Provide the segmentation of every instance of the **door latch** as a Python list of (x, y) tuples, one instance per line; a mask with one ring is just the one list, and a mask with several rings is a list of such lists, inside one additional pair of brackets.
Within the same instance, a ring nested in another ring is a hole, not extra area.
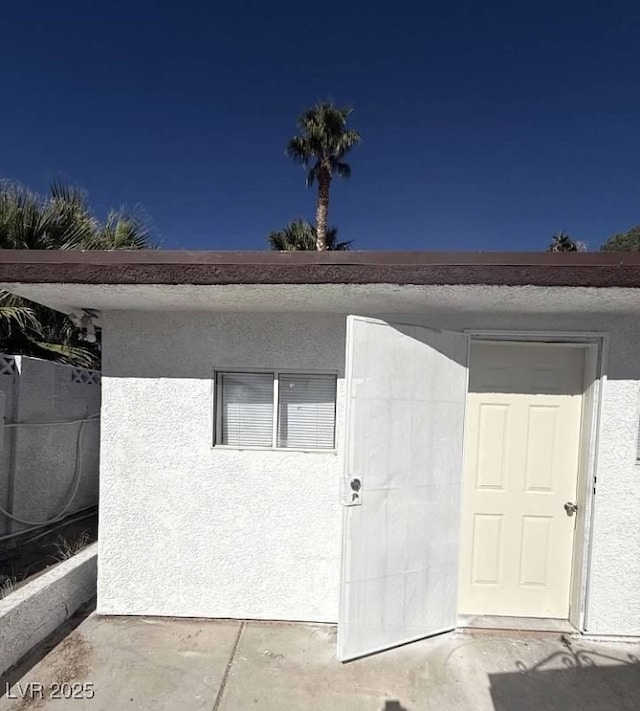
[(577, 513), (578, 509), (578, 507), (575, 503), (569, 502), (564, 503), (564, 508), (568, 516), (570, 517)]
[(353, 477), (348, 480), (348, 486), (346, 491), (344, 504), (348, 506), (361, 505), (362, 501), (361, 499), (362, 491), (362, 480), (358, 477)]

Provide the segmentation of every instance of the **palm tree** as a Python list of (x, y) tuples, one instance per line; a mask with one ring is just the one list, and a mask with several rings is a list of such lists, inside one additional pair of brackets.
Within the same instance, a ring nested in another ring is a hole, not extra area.
[(66, 204), (56, 195), (54, 185), (51, 197), (45, 201), (36, 194), (17, 184), (4, 181), (0, 183), (0, 247), (11, 249), (58, 249), (66, 243), (80, 242), (88, 236), (92, 227), (75, 215), (76, 205)]
[[(283, 230), (271, 232), (267, 239), (272, 250), (278, 251), (317, 250), (317, 236), (315, 227), (307, 221), (298, 219), (289, 223)], [(345, 251), (351, 249), (351, 241), (337, 242), (337, 228), (329, 227), (326, 232), (325, 241), (325, 249), (333, 251)]]
[(48, 196), (42, 197), (20, 185), (6, 181), (0, 181), (0, 248), (11, 249), (138, 249), (151, 248), (149, 220), (139, 210), (129, 213), (123, 208), (110, 211), (104, 223), (100, 222), (93, 214), (88, 204), (86, 194), (76, 187), (53, 183)]
[[(150, 230), (147, 218), (129, 214), (123, 209), (110, 211), (104, 224), (96, 218), (89, 207), (85, 193), (76, 188), (54, 182), (48, 196), (42, 197), (18, 184), (0, 180), (0, 248), (11, 249), (138, 249), (152, 247), (149, 240)], [(99, 344), (91, 344), (84, 341), (81, 332), (66, 315), (0, 290), (0, 351), (29, 355), (87, 367), (99, 365), (100, 357)]]
[(346, 122), (353, 109), (345, 107), (341, 108), (334, 106), (332, 102), (320, 102), (304, 112), (298, 120), (299, 134), (290, 139), (285, 153), (294, 160), (309, 169), (307, 175), (307, 186), (311, 187), (315, 181), (318, 185), (318, 193), (316, 213), (316, 250), (327, 250), (326, 242), (330, 187), (334, 174), (344, 178), (351, 177), (351, 168), (343, 159), (361, 140), (360, 134), (354, 130), (347, 129)]
[(150, 242), (151, 230), (150, 223), (147, 216), (138, 209), (135, 214), (129, 214), (122, 209), (110, 211), (104, 223), (98, 231), (97, 240), (89, 242), (84, 248), (89, 249), (125, 250), (137, 249), (149, 249), (153, 247)]
[(548, 247), (546, 251), (551, 252), (575, 252), (580, 251), (578, 242), (572, 238), (564, 231), (560, 231), (553, 236), (551, 244)]

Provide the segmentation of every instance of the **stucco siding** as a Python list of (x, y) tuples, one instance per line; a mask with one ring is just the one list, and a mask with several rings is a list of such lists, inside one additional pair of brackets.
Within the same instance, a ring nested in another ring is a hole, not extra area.
[[(337, 621), (341, 534), (340, 486), (344, 427), (344, 314), (293, 314), (107, 312), (104, 321), (100, 561), (97, 605), (100, 613), (175, 615)], [(598, 455), (598, 485), (593, 519), (587, 623), (589, 633), (640, 635), (640, 468), (636, 462), (640, 383), (640, 324), (635, 316), (572, 314), (568, 303), (564, 313), (538, 314), (443, 313), (400, 315), (399, 320), (457, 330), (468, 328), (491, 329), (598, 331), (609, 334)], [(212, 448), (212, 376), (215, 368), (283, 368), (338, 371), (338, 454), (276, 451), (237, 451)]]
[[(339, 503), (340, 462), (337, 454), (276, 451), (241, 451), (213, 448), (212, 377), (215, 368), (281, 368), (339, 371), (341, 381), (344, 358), (344, 322), (340, 317), (268, 316), (185, 314), (176, 315), (108, 313), (104, 331), (101, 515), (98, 609), (100, 613), (173, 615), (335, 621), (337, 608), (341, 515)], [(341, 386), (337, 401), (343, 402)]]

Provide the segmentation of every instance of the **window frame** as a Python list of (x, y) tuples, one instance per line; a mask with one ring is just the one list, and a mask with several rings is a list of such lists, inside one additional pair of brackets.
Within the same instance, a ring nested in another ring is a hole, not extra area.
[[(338, 371), (333, 369), (265, 368), (242, 368), (231, 366), (229, 367), (216, 367), (213, 372), (212, 387), (213, 400), (212, 419), (213, 438), (211, 448), (215, 449), (237, 451), (263, 451), (332, 454), (336, 455), (338, 451), (338, 419), (337, 415), (338, 387)], [(279, 396), (280, 375), (307, 375), (311, 376), (320, 375), (332, 376), (335, 378), (336, 392), (333, 411), (334, 417), (334, 427), (333, 446), (329, 448), (319, 448), (281, 447), (277, 446), (280, 407)], [(218, 376), (225, 373), (249, 374), (253, 373), (273, 375), (273, 411), (272, 446), (258, 445), (253, 446), (247, 445), (240, 446), (221, 443), (222, 429), (222, 411), (221, 402), (222, 392), (218, 385)]]

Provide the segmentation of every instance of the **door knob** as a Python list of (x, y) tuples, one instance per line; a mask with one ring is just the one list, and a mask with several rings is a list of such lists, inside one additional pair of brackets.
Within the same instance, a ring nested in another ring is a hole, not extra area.
[(570, 517), (577, 513), (578, 507), (575, 503), (569, 502), (564, 503), (564, 508), (568, 516)]
[(357, 502), (360, 498), (360, 490), (362, 486), (360, 478), (352, 478), (350, 481), (350, 488), (352, 489), (351, 500), (353, 502)]

